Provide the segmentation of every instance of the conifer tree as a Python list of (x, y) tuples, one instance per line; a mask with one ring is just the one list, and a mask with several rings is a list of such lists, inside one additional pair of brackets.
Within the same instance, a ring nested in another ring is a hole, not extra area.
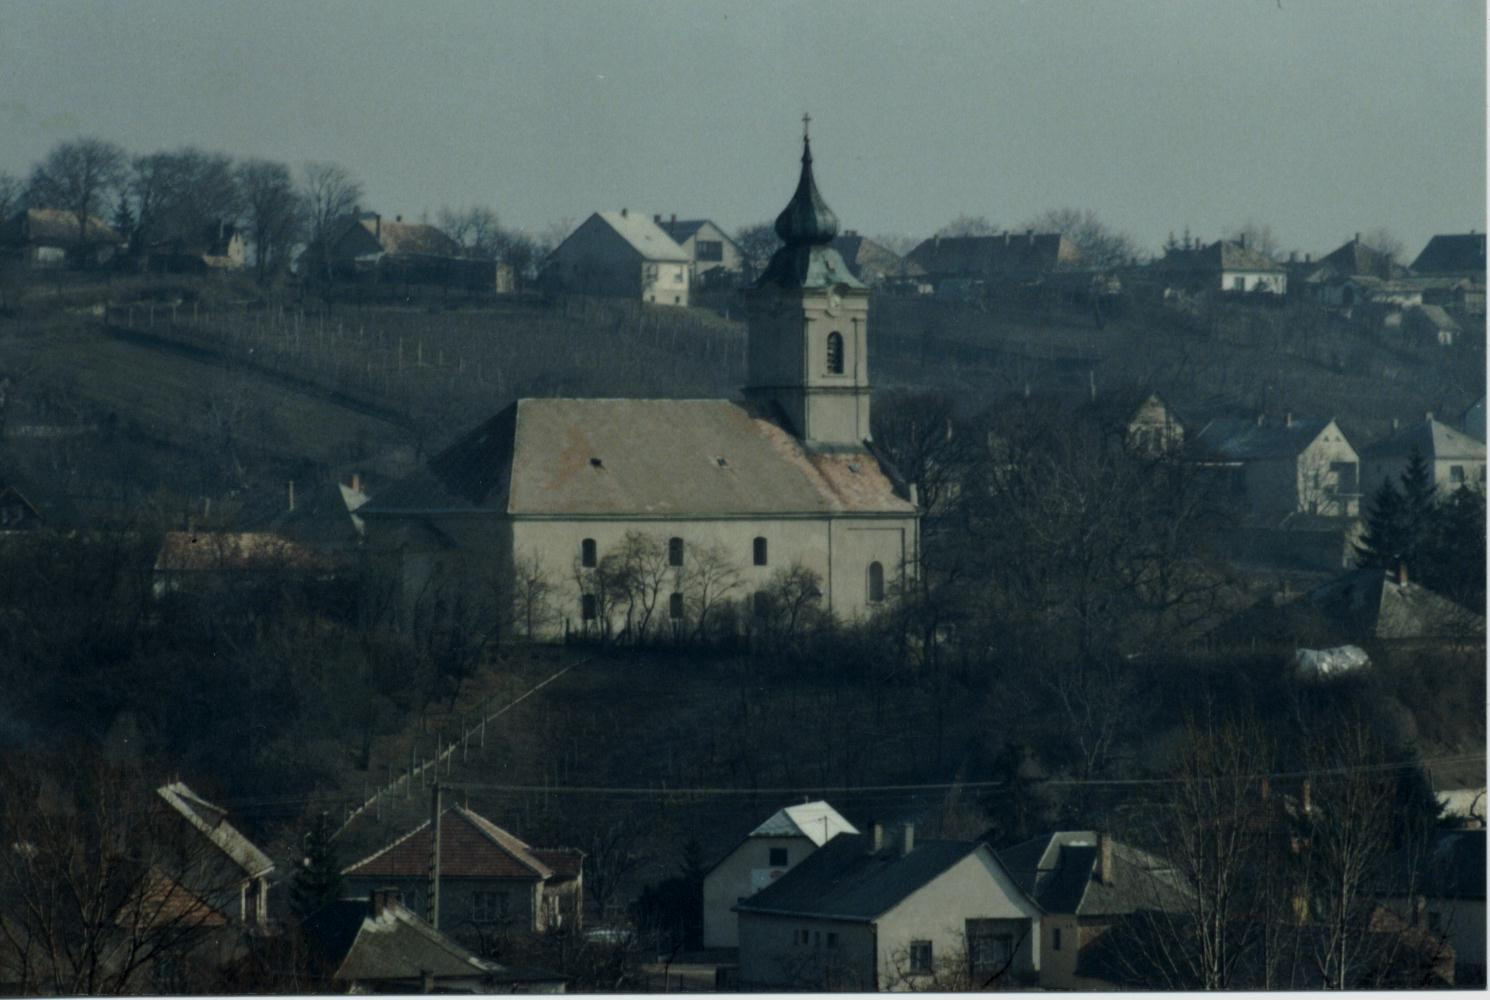
[(1403, 558), (1407, 544), (1406, 506), (1394, 480), (1388, 478), (1372, 496), (1369, 504), (1364, 535), (1356, 545), (1358, 566), (1390, 568), (1395, 566), (1398, 559)]
[(321, 812), (304, 837), (304, 856), (292, 882), (290, 890), (292, 910), (300, 917), (308, 916), (327, 903), (338, 898), (341, 886), (340, 866), (337, 857), (333, 826), (327, 813)]

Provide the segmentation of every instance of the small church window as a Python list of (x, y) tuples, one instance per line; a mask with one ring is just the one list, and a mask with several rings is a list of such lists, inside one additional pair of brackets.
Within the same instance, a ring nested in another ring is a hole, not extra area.
[(836, 331), (828, 333), (827, 342), (827, 373), (832, 374), (844, 374), (844, 348), (842, 335)]
[(868, 568), (868, 600), (872, 603), (883, 601), (885, 595), (884, 574), (883, 566), (880, 562), (876, 561), (870, 564)]
[(684, 599), (682, 593), (672, 593), (669, 599), (669, 614), (672, 619), (680, 619), (684, 617)]
[(583, 621), (594, 621), (597, 617), (597, 605), (596, 596), (592, 594), (583, 594), (581, 601), (581, 616)]
[(677, 536), (669, 538), (668, 549), (669, 566), (678, 567), (683, 565), (684, 557), (684, 543), (682, 538)]
[(764, 566), (768, 565), (768, 543), (765, 537), (757, 536), (753, 542), (753, 564), (756, 566)]
[(582, 539), (581, 552), (581, 566), (587, 568), (593, 568), (597, 565), (596, 543), (594, 539), (590, 538)]

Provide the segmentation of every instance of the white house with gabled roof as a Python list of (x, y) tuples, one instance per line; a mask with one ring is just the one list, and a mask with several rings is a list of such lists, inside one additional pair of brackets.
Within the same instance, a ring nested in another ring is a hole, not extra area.
[(756, 827), (706, 874), (703, 883), (703, 943), (706, 948), (732, 948), (737, 946), (737, 919), (732, 907), (767, 886), (838, 834), (856, 834), (858, 830), (825, 801), (814, 801), (783, 808)]
[(552, 252), (544, 264), (539, 282), (550, 291), (629, 298), (655, 304), (685, 306), (689, 304), (691, 257), (649, 215), (622, 210), (594, 212)]

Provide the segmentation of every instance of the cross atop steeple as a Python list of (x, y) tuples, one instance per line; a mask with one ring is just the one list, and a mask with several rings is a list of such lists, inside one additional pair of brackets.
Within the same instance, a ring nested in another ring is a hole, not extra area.
[(809, 141), (809, 127), (811, 119), (809, 113), (805, 112), (802, 117), (803, 127), (803, 134), (804, 142)]

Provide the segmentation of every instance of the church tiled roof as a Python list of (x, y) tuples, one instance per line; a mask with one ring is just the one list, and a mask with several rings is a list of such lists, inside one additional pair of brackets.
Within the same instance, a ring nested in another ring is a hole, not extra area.
[(438, 454), (425, 469), (376, 496), (358, 512), (364, 517), (416, 513), (486, 512), (507, 515), (634, 516), (825, 515), (829, 514), (914, 515), (915, 507), (903, 498), (870, 450), (810, 450), (768, 412), (728, 400), (586, 399), (521, 399)]

